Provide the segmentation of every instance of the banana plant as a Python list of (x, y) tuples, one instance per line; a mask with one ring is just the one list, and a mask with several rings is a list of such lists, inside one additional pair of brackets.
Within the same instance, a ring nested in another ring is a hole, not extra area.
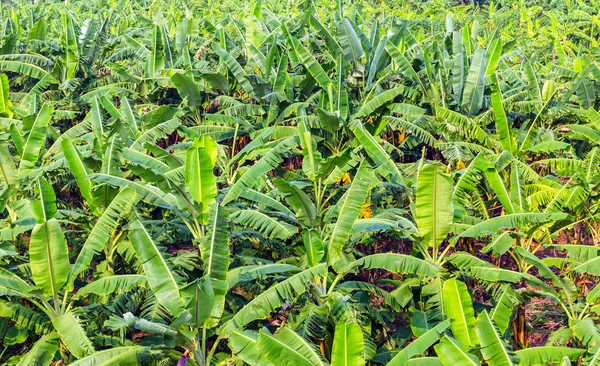
[(330, 365), (365, 365), (363, 332), (357, 323), (336, 323), (330, 361), (325, 360), (322, 354), (315, 351), (315, 347), (289, 327), (280, 327), (275, 334), (271, 334), (268, 330), (264, 330), (257, 334), (249, 331), (239, 332), (234, 332), (229, 341), (235, 355), (250, 365), (275, 364)]
[[(89, 356), (94, 359), (95, 347), (84, 328), (81, 318), (85, 311), (82, 307), (77, 305), (76, 300), (87, 293), (109, 294), (118, 287), (122, 289), (134, 287), (147, 282), (143, 276), (116, 276), (90, 283), (73, 296), (68, 289), (73, 267), (69, 262), (69, 250), (65, 236), (57, 215), (56, 197), (51, 184), (43, 178), (38, 178), (36, 184), (38, 198), (29, 204), (29, 210), (35, 223), (31, 232), (28, 268), (30, 268), (32, 282), (20, 276), (18, 270), (2, 269), (2, 298), (3, 317), (9, 318), (24, 329), (29, 329), (37, 334), (43, 335), (29, 352), (22, 357), (21, 364), (27, 364), (28, 360), (38, 360), (42, 364), (49, 365), (54, 358), (54, 353), (60, 352), (62, 359), (82, 359)], [(146, 352), (143, 347), (129, 347), (123, 350), (129, 352), (127, 357), (137, 359), (136, 354)]]

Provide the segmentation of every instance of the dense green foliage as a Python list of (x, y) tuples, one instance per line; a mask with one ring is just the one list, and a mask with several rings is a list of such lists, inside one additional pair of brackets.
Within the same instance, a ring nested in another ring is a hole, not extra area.
[(0, 59), (0, 317), (1, 363), (9, 365), (430, 365), (600, 365), (600, 286), (599, 208), (600, 160), (600, 46), (600, 4), (593, 0), (500, 1), (461, 5), (456, 1), (332, 1), (319, 0), (257, 1), (68, 1), (64, 3), (2, 2)]

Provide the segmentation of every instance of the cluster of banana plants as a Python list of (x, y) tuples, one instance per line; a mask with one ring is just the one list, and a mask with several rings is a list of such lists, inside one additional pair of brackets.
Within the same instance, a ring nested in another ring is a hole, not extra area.
[(600, 194), (600, 43), (600, 4), (596, 0), (486, 1), (465, 5), (455, 1), (260, 0), (256, 1), (69, 1), (2, 2), (0, 9), (0, 363), (8, 365), (427, 365), (600, 365), (600, 234), (598, 230)]

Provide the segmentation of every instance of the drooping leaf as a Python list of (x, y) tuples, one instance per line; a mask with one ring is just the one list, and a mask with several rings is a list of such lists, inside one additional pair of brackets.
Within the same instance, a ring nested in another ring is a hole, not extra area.
[(282, 193), (284, 199), (294, 211), (297, 218), (302, 224), (308, 227), (311, 227), (315, 225), (316, 215), (316, 209), (313, 203), (306, 193), (298, 186), (289, 183), (280, 178), (273, 179), (273, 182), (278, 190)]
[(44, 104), (37, 115), (24, 143), (22, 157), (19, 165), (18, 174), (19, 178), (24, 178), (32, 171), (40, 156), (41, 151), (46, 138), (47, 128), (53, 112), (53, 107), (48, 104)]
[(87, 336), (83, 328), (74, 314), (70, 312), (68, 312), (53, 319), (52, 322), (61, 340), (72, 354), (79, 358), (93, 354), (95, 350), (91, 341)]
[(337, 220), (333, 226), (329, 235), (328, 248), (328, 256), (327, 260), (329, 264), (335, 265), (342, 257), (344, 245), (350, 237), (353, 226), (360, 213), (363, 204), (367, 195), (372, 177), (372, 172), (368, 164), (362, 163), (349, 189), (342, 197), (341, 202), (338, 202), (339, 214)]
[(215, 42), (212, 46), (215, 51), (219, 57), (221, 57), (240, 85), (248, 94), (253, 95), (253, 88), (251, 83), (247, 74), (238, 62), (228, 51), (224, 49)]
[(513, 214), (496, 217), (490, 219), (474, 225), (462, 232), (459, 236), (464, 237), (478, 237), (485, 233), (494, 233), (503, 228), (521, 228), (527, 226), (538, 226), (546, 223), (568, 219), (569, 215), (565, 213), (554, 213), (550, 214), (542, 213), (516, 213), (518, 214)]
[(368, 116), (373, 113), (373, 112), (387, 103), (391, 102), (395, 98), (402, 93), (406, 89), (401, 86), (392, 89), (386, 90), (379, 94), (378, 94), (365, 103), (363, 103), (360, 109), (356, 113), (353, 117), (355, 118), (359, 118)]
[(229, 270), (227, 273), (228, 288), (230, 289), (241, 281), (249, 281), (266, 277), (271, 274), (288, 273), (296, 273), (302, 270), (298, 267), (288, 264), (271, 263), (271, 264), (250, 265), (238, 267)]
[(462, 365), (476, 366), (481, 364), (480, 363), (476, 356), (467, 352), (458, 341), (446, 336), (445, 335), (435, 347), (436, 353), (445, 366)]
[(221, 330), (222, 335), (227, 336), (236, 329), (239, 330), (250, 322), (254, 320), (266, 318), (275, 309), (281, 306), (287, 301), (305, 292), (307, 289), (306, 285), (307, 281), (313, 281), (315, 277), (321, 277), (326, 273), (327, 269), (326, 264), (322, 263), (296, 274), (264, 291), (249, 302), (234, 315), (225, 325)]
[(69, 278), (70, 284), (83, 272), (87, 270), (94, 256), (101, 251), (107, 242), (109, 241), (121, 218), (125, 217), (132, 209), (137, 200), (136, 193), (132, 188), (124, 187), (111, 202), (100, 217), (88, 235), (69, 274)]
[(92, 186), (91, 182), (88, 178), (90, 174), (90, 171), (83, 161), (82, 156), (78, 150), (73, 144), (71, 140), (64, 139), (61, 144), (63, 153), (77, 183), (77, 185), (82, 195), (90, 208), (94, 209), (96, 204), (95, 200), (92, 194)]
[(312, 344), (288, 327), (284, 327), (279, 329), (275, 336), (263, 331), (259, 335), (256, 342), (257, 348), (264, 357), (272, 364), (286, 366), (298, 365), (309, 366), (324, 366), (328, 363), (323, 360), (322, 356)]
[(156, 296), (159, 302), (175, 316), (177, 316), (183, 311), (183, 301), (179, 292), (179, 288), (174, 275), (162, 254), (146, 229), (139, 219), (137, 219), (130, 223), (131, 230), (130, 239), (135, 251), (141, 262), (150, 287)]
[(516, 294), (510, 285), (504, 285), (495, 298), (496, 302), (496, 306), (490, 311), (490, 316), (492, 320), (497, 326), (500, 334), (504, 334), (511, 322), (513, 310), (520, 302)]
[(198, 84), (194, 80), (187, 76), (179, 73), (175, 73), (171, 78), (172, 81), (175, 85), (179, 94), (183, 99), (187, 99), (188, 105), (194, 109), (198, 109), (201, 105), (200, 88)]
[(297, 57), (302, 63), (306, 68), (310, 74), (318, 83), (324, 90), (327, 90), (329, 86), (333, 84), (332, 82), (323, 68), (315, 59), (311, 54), (300, 42), (300, 41), (293, 37), (289, 37), (294, 50)]
[(265, 358), (257, 348), (257, 339), (258, 335), (250, 331), (246, 330), (247, 331), (234, 331), (229, 338), (229, 345), (235, 355), (239, 357), (245, 362), (250, 365), (260, 365), (271, 366), (273, 364)]
[(53, 332), (43, 336), (38, 340), (35, 343), (31, 348), (19, 361), (18, 366), (26, 366), (30, 365), (49, 366), (54, 359), (55, 354), (58, 349), (57, 334)]
[(361, 44), (359, 39), (349, 19), (345, 17), (338, 25), (340, 44), (342, 50), (344, 55), (344, 60), (348, 62), (356, 62), (364, 55), (364, 51)]
[(518, 365), (533, 365), (556, 364), (562, 361), (565, 357), (572, 361), (576, 361), (580, 356), (586, 352), (584, 349), (552, 346), (543, 346), (539, 347), (533, 347), (519, 350), (514, 352), (518, 359)]
[(90, 294), (104, 296), (122, 293), (133, 290), (133, 289), (147, 284), (146, 275), (116, 275), (101, 278), (92, 282), (89, 284), (79, 289), (72, 299), (79, 299)]
[(70, 364), (76, 366), (85, 366), (108, 365), (137, 366), (141, 364), (137, 355), (149, 352), (149, 347), (133, 346), (126, 346), (124, 347), (119, 347), (97, 352), (89, 356)]
[(393, 273), (412, 274), (429, 277), (433, 277), (440, 269), (440, 267), (430, 262), (408, 255), (392, 253), (379, 253), (366, 256), (348, 264), (339, 274), (343, 274), (346, 273), (355, 268), (372, 269), (384, 269)]
[(356, 136), (365, 151), (378, 167), (383, 167), (385, 172), (391, 176), (391, 180), (396, 183), (400, 183), (403, 182), (404, 177), (395, 163), (389, 155), (377, 141), (374, 136), (369, 133), (359, 121), (349, 124), (352, 131)]
[(262, 175), (266, 173), (282, 161), (284, 154), (297, 145), (297, 138), (293, 137), (289, 137), (284, 139), (271, 149), (257, 162), (249, 169), (234, 183), (230, 186), (229, 190), (223, 199), (222, 204), (226, 204), (237, 198), (244, 190), (252, 187)]
[(134, 190), (140, 198), (150, 204), (162, 207), (171, 208), (176, 201), (175, 197), (170, 193), (165, 193), (158, 188), (150, 184), (145, 184), (140, 181), (132, 181), (119, 177), (103, 174), (95, 173), (97, 174), (91, 174), (89, 178), (93, 181), (100, 183), (104, 183), (118, 187), (128, 187)]
[(175, 129), (181, 125), (181, 121), (177, 118), (173, 118), (166, 121), (162, 122), (151, 128), (147, 130), (137, 138), (134, 142), (130, 147), (132, 149), (140, 150), (148, 143), (154, 143), (158, 139), (164, 136), (172, 133)]
[(398, 366), (405, 365), (409, 359), (415, 356), (424, 354), (426, 350), (439, 340), (444, 331), (449, 327), (451, 321), (447, 320), (440, 323), (412, 342), (397, 353), (387, 365), (390, 366)]
[(231, 219), (232, 221), (238, 224), (251, 227), (267, 237), (285, 240), (298, 232), (297, 228), (285, 222), (280, 219), (269, 216), (261, 212), (253, 210), (241, 210), (231, 213)]
[(478, 315), (477, 323), (477, 327), (476, 331), (481, 345), (481, 350), (484, 360), (486, 360), (490, 366), (511, 366), (516, 364), (516, 358), (498, 332), (498, 330), (485, 310)]

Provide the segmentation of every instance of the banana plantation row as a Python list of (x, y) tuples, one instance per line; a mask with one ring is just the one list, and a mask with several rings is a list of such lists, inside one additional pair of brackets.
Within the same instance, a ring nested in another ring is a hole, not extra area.
[(339, 0), (185, 1), (4, 1), (0, 6), (0, 314), (0, 363), (8, 365), (256, 365), (260, 366), (367, 365), (600, 365), (600, 286), (599, 208), (600, 160), (600, 46), (600, 4), (594, 0), (508, 1), (461, 6), (454, 1), (357, 1)]

